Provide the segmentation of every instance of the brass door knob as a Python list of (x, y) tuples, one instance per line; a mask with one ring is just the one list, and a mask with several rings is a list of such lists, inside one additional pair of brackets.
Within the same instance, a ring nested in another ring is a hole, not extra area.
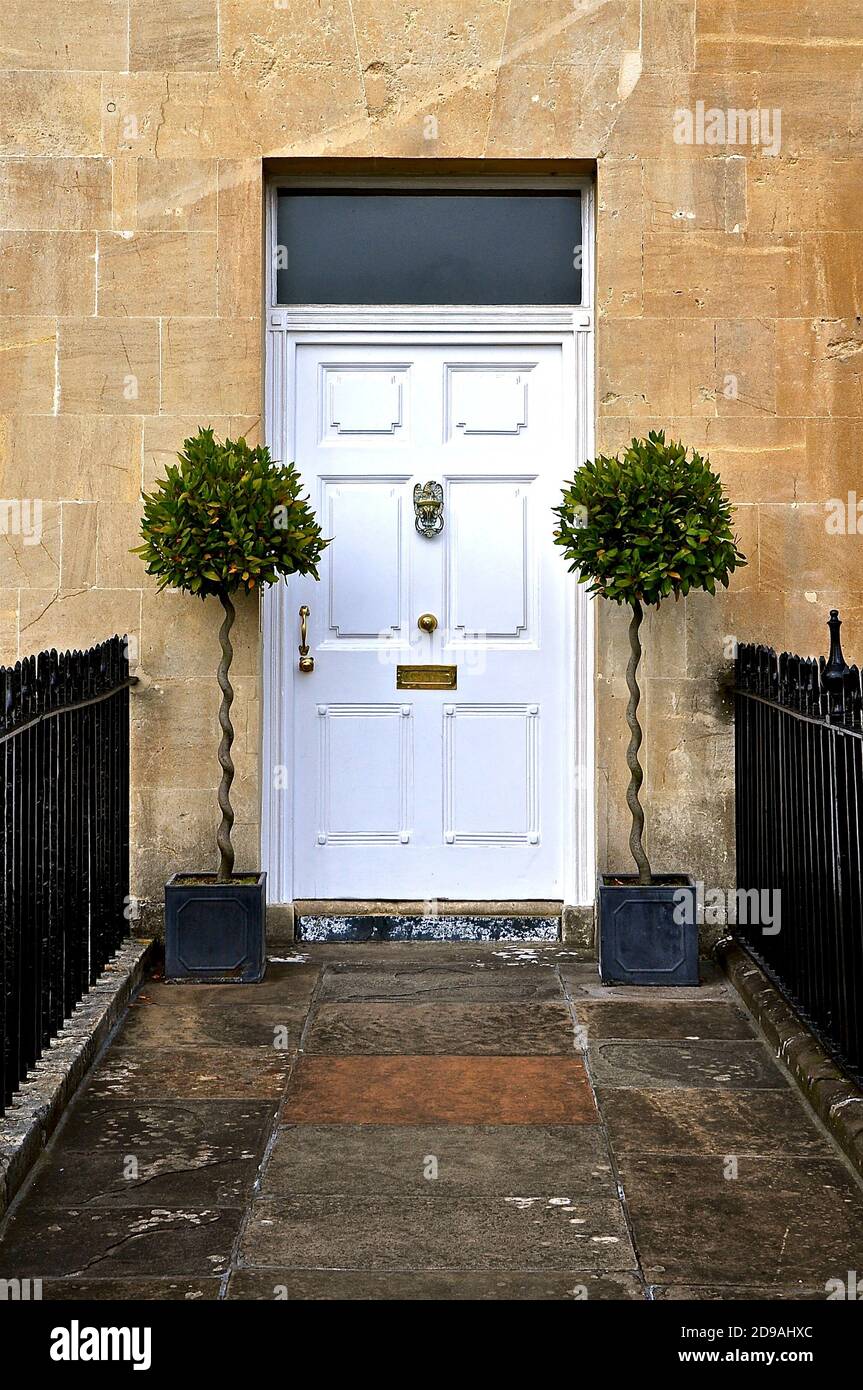
[(420, 630), (430, 635), (434, 633), (438, 626), (438, 620), (434, 614), (428, 613), (424, 613), (418, 619), (417, 625)]

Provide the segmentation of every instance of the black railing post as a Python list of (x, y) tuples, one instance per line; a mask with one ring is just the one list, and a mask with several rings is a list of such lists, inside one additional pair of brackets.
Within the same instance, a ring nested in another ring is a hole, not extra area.
[(840, 636), (841, 621), (837, 610), (830, 610), (828, 625), (830, 636), (830, 646), (828, 658), (821, 674), (821, 681), (827, 696), (828, 707), (827, 712), (829, 719), (842, 719), (845, 708), (844, 700), (846, 681), (846, 677), (849, 673), (849, 669), (845, 662), (841, 647)]

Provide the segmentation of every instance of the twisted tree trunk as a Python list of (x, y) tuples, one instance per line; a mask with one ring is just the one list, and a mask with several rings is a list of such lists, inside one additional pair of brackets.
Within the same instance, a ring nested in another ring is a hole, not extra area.
[(632, 818), (632, 826), (629, 839), (629, 847), (638, 868), (640, 885), (650, 884), (652, 878), (650, 865), (643, 845), (644, 813), (639, 800), (639, 794), (644, 774), (638, 759), (638, 753), (643, 737), (637, 714), (640, 697), (637, 674), (642, 652), (639, 631), (643, 616), (640, 603), (637, 599), (632, 602), (632, 617), (629, 628), (630, 656), (627, 667), (626, 676), (629, 698), (627, 709), (627, 721), (631, 736), (627, 751), (627, 764), (631, 774), (626, 799)]
[(230, 634), (235, 617), (235, 608), (227, 592), (221, 591), (218, 596), (226, 614), (219, 633), (222, 656), (218, 669), (218, 681), (222, 694), (219, 716), (219, 721), (222, 733), (218, 754), (222, 774), (218, 797), (222, 818), (217, 837), (220, 859), (217, 882), (224, 883), (231, 879), (234, 866), (234, 852), (231, 840), (231, 831), (234, 821), (234, 814), (230, 800), (230, 791), (235, 771), (231, 756), (234, 731), (230, 716), (234, 693), (229, 678), (229, 671), (233, 655)]

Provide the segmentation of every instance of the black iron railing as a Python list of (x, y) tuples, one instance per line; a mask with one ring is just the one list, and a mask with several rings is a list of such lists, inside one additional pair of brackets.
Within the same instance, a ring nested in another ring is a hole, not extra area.
[(0, 1035), (0, 1112), (119, 946), (127, 930), (126, 909), (129, 887), (129, 675), (125, 639), (115, 637), (85, 652), (45, 652), (0, 670)]
[[(827, 660), (809, 659), (746, 643), (738, 648), (735, 701), (736, 737), (736, 822), (738, 913), (736, 936), (777, 983), (834, 1057), (859, 1078), (863, 1069), (863, 726), (860, 670), (845, 664), (839, 639), (840, 620), (835, 609), (830, 614), (830, 654)], [(770, 922), (751, 892), (777, 896), (778, 918)]]

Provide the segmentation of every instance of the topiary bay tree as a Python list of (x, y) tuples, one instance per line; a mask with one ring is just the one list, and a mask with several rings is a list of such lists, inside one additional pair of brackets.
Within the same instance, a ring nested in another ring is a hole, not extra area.
[(641, 885), (650, 885), (654, 879), (643, 842), (644, 814), (638, 796), (644, 777), (638, 756), (643, 737), (637, 714), (640, 698), (638, 672), (642, 651), (640, 636), (644, 605), (657, 606), (671, 595), (676, 599), (696, 588), (714, 594), (717, 582), (727, 588), (731, 572), (746, 562), (732, 529), (731, 504), (708, 460), (679, 442), (666, 441), (664, 431), (651, 431), (645, 439), (634, 438), (618, 457), (600, 456), (583, 464), (563, 490), (563, 502), (554, 510), (560, 521), (554, 542), (562, 547), (571, 571), (596, 595), (630, 607), (627, 721), (631, 735), (626, 757), (631, 776), (626, 797), (632, 820), (629, 842)]
[(218, 800), (222, 818), (216, 838), (220, 856), (217, 883), (230, 882), (235, 865), (231, 837), (234, 815), (229, 796), (235, 771), (231, 756), (234, 733), (230, 715), (234, 694), (229, 675), (233, 652), (230, 636), (235, 617), (233, 593), (253, 594), (291, 574), (318, 576), (317, 565), (326, 544), (294, 465), (274, 462), (265, 446), (250, 447), (243, 438), (218, 442), (210, 428), (186, 439), (177, 464), (169, 466), (152, 493), (143, 495), (142, 544), (136, 550), (161, 590), (168, 587), (202, 598), (216, 597), (225, 613), (219, 634), (222, 655), (216, 673), (222, 696), (219, 717), (222, 734), (218, 754), (221, 772)]

